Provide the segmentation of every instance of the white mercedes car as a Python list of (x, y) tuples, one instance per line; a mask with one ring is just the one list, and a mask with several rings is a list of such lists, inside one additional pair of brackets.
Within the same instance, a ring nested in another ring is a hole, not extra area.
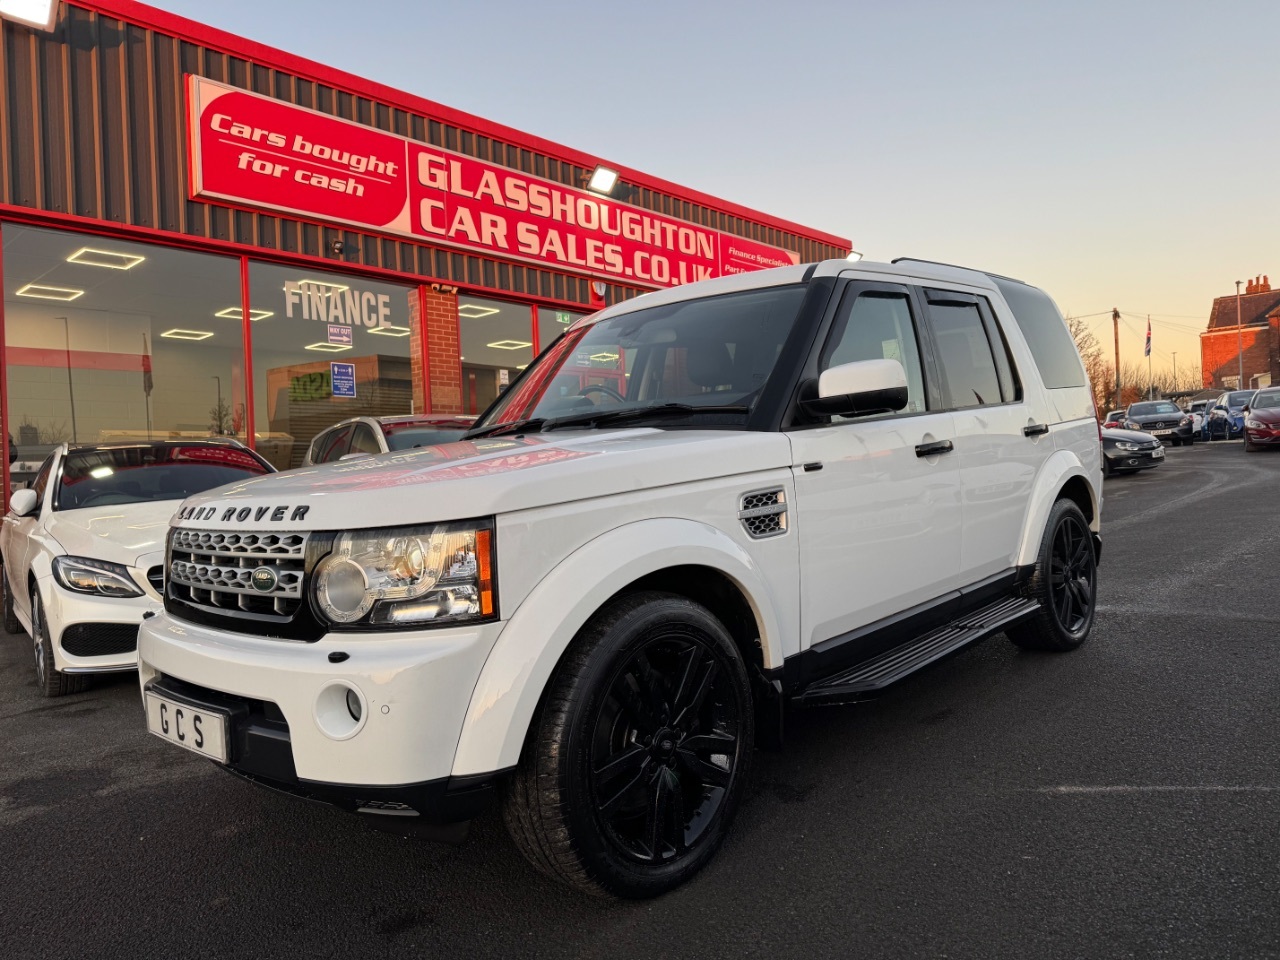
[(84, 690), (91, 674), (135, 669), (138, 628), (145, 614), (162, 609), (164, 542), (170, 519), (180, 502), (189, 496), (275, 471), (266, 461), (234, 440), (163, 441), (86, 446), (60, 446), (43, 463), (31, 487), (14, 492), (0, 532), (0, 597), (5, 631), (13, 635), (25, 631), (32, 639), (36, 679), (43, 695), (53, 697)]

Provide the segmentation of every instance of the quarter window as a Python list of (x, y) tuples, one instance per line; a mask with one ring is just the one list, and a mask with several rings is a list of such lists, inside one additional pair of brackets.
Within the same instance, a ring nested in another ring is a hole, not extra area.
[[(920, 357), (908, 297), (905, 293), (867, 291), (846, 296), (832, 328), (832, 332), (820, 364), (820, 372), (841, 364), (877, 359), (892, 359), (900, 362), (906, 374), (908, 385), (908, 403), (902, 412), (923, 412), (926, 408)], [(833, 422), (860, 418), (838, 416), (832, 418)]]
[(930, 317), (951, 408), (965, 408), (1002, 403), (1000, 383), (991, 345), (976, 302), (938, 302), (931, 300), (929, 306)]
[(335, 461), (348, 452), (353, 427), (349, 425), (331, 431), (318, 442), (317, 454), (315, 458), (315, 463), (326, 463)]

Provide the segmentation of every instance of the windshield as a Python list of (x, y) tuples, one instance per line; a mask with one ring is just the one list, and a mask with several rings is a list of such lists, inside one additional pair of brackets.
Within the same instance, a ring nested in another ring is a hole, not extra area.
[(395, 451), (447, 443), (458, 440), (470, 428), (470, 424), (449, 428), (425, 426), (405, 427), (396, 427), (384, 426), (384, 434), (389, 449)]
[(232, 447), (140, 445), (135, 447), (114, 448), (70, 452), (64, 460), (54, 510), (157, 501), (178, 500), (220, 486), (271, 472), (271, 468), (249, 451)]
[(1174, 403), (1161, 401), (1162, 402), (1150, 402), (1133, 404), (1129, 409), (1129, 416), (1136, 416), (1171, 415), (1181, 414), (1181, 410)]
[(1249, 402), (1250, 399), (1253, 395), (1254, 391), (1239, 391), (1228, 394), (1227, 405), (1231, 408), (1238, 408)]
[(594, 425), (591, 418), (641, 420), (649, 416), (666, 424), (697, 415), (699, 407), (714, 407), (717, 425), (741, 425), (760, 395), (795, 321), (806, 288), (796, 285), (761, 289), (650, 307), (571, 330), (531, 366), (477, 424), (477, 430), (530, 420), (542, 421), (545, 428), (560, 418), (584, 419), (584, 426)]
[(1273, 409), (1280, 408), (1280, 391), (1259, 391), (1251, 402), (1250, 405), (1252, 409)]

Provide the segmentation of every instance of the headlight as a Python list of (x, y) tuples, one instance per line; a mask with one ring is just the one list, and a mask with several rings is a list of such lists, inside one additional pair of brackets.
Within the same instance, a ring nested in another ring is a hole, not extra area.
[(1185, 426), (1190, 424), (1193, 422), (1193, 418), (1190, 416), (1185, 416), (1180, 420), (1180, 425)]
[(1255, 419), (1249, 418), (1251, 419), (1246, 420), (1246, 425), (1251, 428), (1256, 429), (1268, 429), (1268, 425)]
[(66, 589), (77, 593), (119, 598), (144, 596), (144, 592), (133, 579), (125, 566), (96, 559), (70, 556), (58, 556), (53, 559), (52, 567), (55, 580)]
[(1117, 449), (1128, 451), (1135, 451), (1141, 449), (1139, 445), (1135, 443), (1127, 441), (1117, 441), (1115, 445)]
[(314, 580), (313, 597), (317, 610), (332, 624), (348, 626), (376, 626), (419, 625), (490, 619), (497, 615), (493, 576), (493, 527), (491, 521), (471, 522), (340, 533), (331, 553), (319, 563)]

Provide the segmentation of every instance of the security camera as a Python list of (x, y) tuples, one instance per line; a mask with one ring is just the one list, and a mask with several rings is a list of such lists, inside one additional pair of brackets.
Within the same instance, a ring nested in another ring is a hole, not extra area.
[(345, 245), (343, 241), (335, 239), (330, 242), (330, 249), (332, 254), (336, 256), (340, 256), (343, 254)]

